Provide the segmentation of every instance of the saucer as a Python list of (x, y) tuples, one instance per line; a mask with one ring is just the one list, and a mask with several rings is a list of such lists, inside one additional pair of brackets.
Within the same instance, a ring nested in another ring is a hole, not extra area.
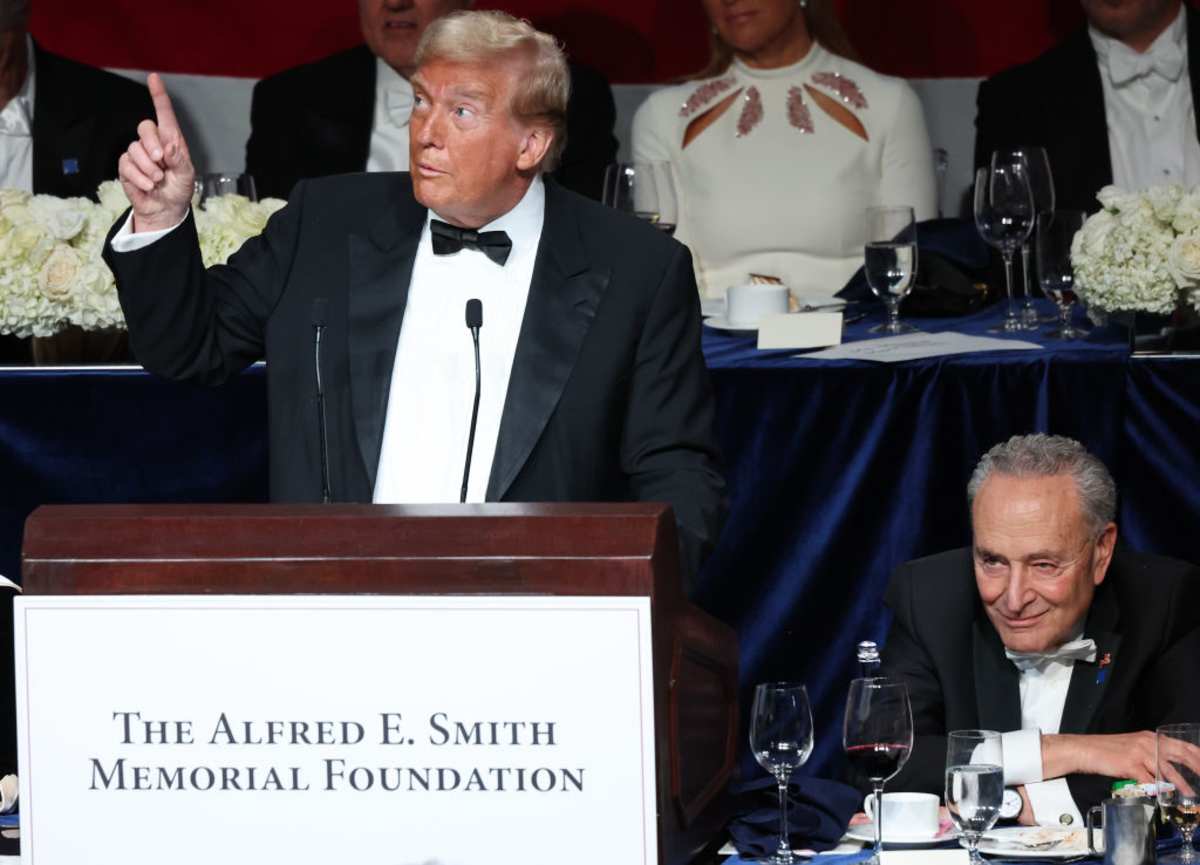
[(723, 315), (709, 317), (703, 320), (703, 324), (711, 328), (719, 330), (741, 333), (756, 333), (758, 330), (758, 324), (737, 323), (728, 321)]
[[(907, 835), (897, 836), (889, 834), (885, 829), (883, 837), (883, 843), (888, 846), (900, 848), (915, 847), (927, 847), (957, 840), (957, 831), (952, 824), (943, 824), (937, 833), (930, 835)], [(874, 844), (874, 822), (867, 822), (848, 827), (844, 837), (869, 844)]]

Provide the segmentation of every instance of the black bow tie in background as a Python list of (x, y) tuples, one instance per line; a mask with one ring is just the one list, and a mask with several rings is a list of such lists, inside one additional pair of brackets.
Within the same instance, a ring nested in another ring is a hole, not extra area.
[(472, 230), (459, 228), (438, 220), (431, 220), (432, 249), (435, 255), (446, 255), (458, 252), (464, 248), (472, 249), (482, 252), (495, 263), (502, 266), (506, 263), (512, 248), (512, 242), (506, 232), (500, 231), (477, 232)]

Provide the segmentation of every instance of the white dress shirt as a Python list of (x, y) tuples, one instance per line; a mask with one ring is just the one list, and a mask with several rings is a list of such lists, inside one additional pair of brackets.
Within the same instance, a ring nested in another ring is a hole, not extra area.
[(1044, 781), (1041, 754), (1041, 735), (1059, 733), (1070, 682), (1075, 662), (1051, 660), (1034, 665), (1017, 665), (1020, 672), (1019, 688), (1022, 729), (1003, 734), (1005, 785), (1010, 786), (1024, 785), (1035, 820), (1040, 825), (1069, 825), (1079, 827), (1083, 825), (1083, 817), (1074, 801), (1065, 777)]
[(27, 60), (27, 71), (25, 79), (19, 91), (0, 111), (0, 188), (10, 188), (33, 192), (33, 137), (32, 133), (35, 89), (35, 62), (32, 39), (27, 35), (25, 41)]
[(1200, 142), (1197, 137), (1194, 104), (1189, 75), (1186, 16), (1182, 7), (1175, 20), (1145, 52), (1140, 53), (1091, 27), (1089, 32), (1099, 63), (1104, 99), (1114, 185), (1129, 190), (1143, 190), (1156, 185), (1175, 184), (1194, 185), (1200, 182)]
[[(473, 342), (465, 323), (465, 304), (472, 297), (482, 300), (483, 326), (480, 331), (481, 395), (467, 497), (467, 502), (484, 502), (515, 353), (544, 221), (545, 187), (539, 175), (515, 208), (478, 231), (507, 231), (513, 246), (505, 265), (497, 265), (482, 253), (468, 248), (444, 257), (433, 255), (428, 216), (418, 244), (393, 369), (373, 502), (380, 503), (453, 503), (459, 500), (475, 386)], [(131, 214), (111, 242), (114, 252), (122, 253), (144, 248), (183, 224), (159, 231), (131, 233)]]
[(480, 331), (481, 399), (466, 501), (484, 502), (510, 376), (544, 220), (545, 188), (539, 176), (515, 208), (479, 231), (506, 231), (514, 245), (505, 265), (500, 267), (481, 252), (468, 249), (442, 256), (433, 255), (428, 217), (418, 245), (393, 370), (373, 501), (380, 503), (446, 503), (459, 501), (475, 385), (474, 351), (464, 312), (467, 299), (481, 299), (484, 323)]
[(408, 169), (409, 145), (409, 122), (414, 100), (411, 84), (383, 60), (376, 58), (376, 67), (375, 103), (366, 169), (368, 172), (381, 171), (404, 171)]

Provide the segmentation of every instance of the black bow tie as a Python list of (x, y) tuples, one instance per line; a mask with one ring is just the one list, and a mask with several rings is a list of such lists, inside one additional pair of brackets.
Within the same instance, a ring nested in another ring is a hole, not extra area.
[(472, 230), (459, 228), (438, 220), (431, 220), (432, 247), (435, 255), (446, 255), (458, 252), (464, 248), (480, 251), (497, 264), (503, 266), (511, 253), (512, 242), (506, 232), (500, 231), (477, 232)]

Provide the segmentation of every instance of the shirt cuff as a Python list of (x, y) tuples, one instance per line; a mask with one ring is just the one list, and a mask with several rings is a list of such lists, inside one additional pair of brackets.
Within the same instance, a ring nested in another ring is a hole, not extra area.
[(1068, 783), (1065, 778), (1057, 778), (1049, 781), (1026, 784), (1025, 788), (1036, 824), (1046, 826), (1064, 826), (1083, 827), (1084, 820), (1071, 795)]
[(1013, 787), (1041, 782), (1043, 778), (1043, 770), (1041, 750), (1041, 734), (1037, 727), (1002, 733), (1002, 737), (1004, 780), (1005, 786)]
[(173, 231), (186, 220), (189, 210), (181, 220), (174, 225), (166, 229), (135, 233), (132, 229), (133, 212), (128, 215), (123, 225), (113, 237), (111, 243), (112, 250), (117, 253), (133, 252), (145, 248)]

